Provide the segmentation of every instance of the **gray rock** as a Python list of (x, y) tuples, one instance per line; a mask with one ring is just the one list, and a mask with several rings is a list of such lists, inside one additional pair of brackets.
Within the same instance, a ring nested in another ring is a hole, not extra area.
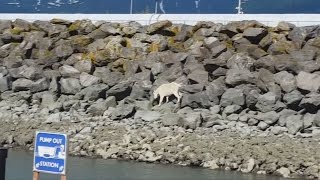
[(78, 70), (80, 72), (84, 72), (90, 74), (92, 74), (94, 71), (94, 63), (93, 65), (92, 61), (88, 60), (79, 60), (81, 61), (77, 61), (74, 65), (74, 68)]
[(213, 81), (206, 86), (206, 91), (205, 91), (209, 98), (211, 102), (216, 103), (214, 104), (219, 104), (219, 97), (225, 92), (227, 88), (223, 77), (222, 77)]
[(308, 112), (312, 112), (314, 113), (318, 111), (320, 106), (320, 94), (316, 93), (311, 93), (309, 94), (308, 94), (301, 100), (300, 105), (301, 107), (305, 108)]
[(220, 42), (218, 38), (214, 37), (207, 37), (209, 38), (205, 38), (204, 41), (204, 45), (209, 49), (210, 49), (219, 45), (220, 45)]
[(212, 106), (213, 104), (210, 100), (209, 96), (204, 92), (198, 92), (200, 93), (190, 94), (184, 94), (182, 98), (181, 105), (182, 108), (188, 106), (194, 108), (208, 108)]
[(41, 101), (41, 107), (46, 108), (50, 109), (48, 110), (54, 109), (55, 105), (56, 100), (57, 102), (57, 97), (54, 93), (50, 92), (45, 92), (42, 94)]
[(229, 114), (231, 115), (227, 116), (227, 120), (232, 121), (238, 121), (239, 119), (239, 114)]
[(105, 100), (100, 98), (101, 99), (99, 99), (95, 102), (87, 109), (87, 113), (88, 113), (94, 116), (99, 116), (103, 115), (106, 110), (110, 107), (115, 107), (116, 105), (115, 97), (109, 97)]
[(78, 70), (71, 66), (67, 65), (64, 65), (60, 67), (59, 70), (61, 75), (66, 78), (79, 78), (80, 72)]
[(112, 113), (110, 118), (113, 120), (121, 120), (125, 118), (132, 117), (130, 116), (134, 115), (135, 111), (135, 106), (132, 104), (121, 104), (117, 106)]
[(227, 60), (227, 67), (230, 69), (247, 70), (251, 71), (249, 70), (253, 69), (253, 66), (255, 62), (256, 61), (247, 54), (245, 53), (236, 53), (238, 54), (234, 54), (231, 58)]
[(272, 92), (268, 92), (268, 93), (261, 95), (258, 97), (258, 101), (256, 105), (257, 109), (261, 111), (262, 112), (267, 112), (271, 111), (275, 109), (276, 101), (276, 95), (273, 93)]
[(223, 112), (223, 114), (227, 115), (228, 117), (228, 115), (236, 113), (237, 114), (241, 112), (242, 108), (241, 106), (237, 105), (229, 105), (227, 106), (226, 106)]
[(110, 70), (106, 67), (97, 67), (93, 75), (97, 77), (101, 78), (104, 83), (111, 87), (115, 85), (121, 81), (124, 77), (122, 73), (118, 72), (110, 72)]
[(156, 121), (160, 119), (161, 115), (159, 112), (154, 111), (140, 110), (139, 110), (135, 113), (134, 118), (135, 119), (140, 119), (144, 121), (151, 122), (152, 122)]
[(320, 127), (320, 109), (315, 116), (314, 122), (313, 122), (315, 126)]
[(220, 101), (220, 105), (225, 107), (229, 105), (236, 105), (243, 106), (245, 103), (245, 98), (243, 93), (241, 89), (230, 88), (225, 91), (225, 92), (222, 96)]
[(106, 91), (108, 90), (108, 86), (104, 84), (96, 84), (98, 85), (93, 85), (81, 90), (80, 92), (75, 95), (80, 96), (80, 100), (81, 99), (92, 101), (95, 101), (100, 98), (105, 98), (106, 96)]
[(287, 117), (289, 116), (296, 115), (297, 113), (296, 111), (288, 109), (283, 109), (280, 113), (279, 111), (280, 117), (278, 121), (278, 125), (283, 127), (286, 126)]
[(221, 44), (215, 47), (211, 48), (211, 54), (210, 52), (211, 57), (215, 58), (217, 57), (227, 50), (227, 46), (225, 44)]
[(12, 83), (12, 90), (16, 92), (19, 91), (23, 91), (30, 90), (31, 86), (32, 88), (33, 81), (26, 79), (20, 78), (22, 79), (18, 79)]
[(80, 75), (80, 83), (83, 87), (87, 87), (98, 84), (100, 82), (100, 78), (89, 74), (85, 72), (82, 72)]
[(49, 124), (53, 123), (57, 123), (61, 121), (61, 113), (57, 113), (53, 114), (50, 114), (47, 118), (45, 122), (45, 123)]
[(204, 85), (200, 84), (193, 84), (191, 85), (184, 85), (184, 86), (180, 88), (182, 92), (195, 93), (196, 93), (200, 92), (204, 90)]
[(296, 89), (297, 87), (296, 79), (295, 79), (294, 75), (291, 75), (293, 74), (286, 72), (288, 71), (282, 71), (280, 72), (275, 74), (274, 77), (275, 81), (281, 86), (282, 90), (286, 92), (290, 92)]
[(298, 65), (297, 65), (301, 71), (307, 72), (310, 73), (320, 70), (320, 64), (317, 62), (313, 60), (308, 60), (310, 61), (298, 61)]
[(248, 125), (250, 126), (254, 126), (258, 124), (259, 122), (260, 121), (254, 118), (250, 118), (248, 121)]
[(306, 73), (308, 72), (301, 71), (296, 78), (297, 82), (297, 84), (298, 88), (309, 91), (314, 92), (315, 92), (319, 91), (320, 87), (320, 75), (316, 74)]
[(172, 26), (172, 23), (171, 22), (166, 20), (167, 21), (161, 21), (151, 24), (147, 27), (147, 32), (150, 34), (152, 34), (156, 32), (157, 31), (164, 29), (164, 28)]
[(3, 30), (10, 29), (12, 28), (12, 21), (8, 20), (1, 20), (0, 23), (0, 32), (2, 33), (5, 31)]
[(189, 128), (190, 129), (195, 129), (201, 125), (202, 121), (201, 113), (197, 112), (189, 114), (188, 114), (183, 118), (178, 121), (178, 125), (187, 129)]
[(117, 100), (118, 101), (123, 99), (129, 96), (130, 96), (131, 91), (132, 89), (132, 85), (133, 83), (129, 81), (123, 81), (121, 82), (120, 82), (108, 90), (106, 94), (108, 95), (106, 96), (115, 96)]
[(282, 21), (281, 22), (280, 21), (276, 27), (277, 30), (280, 31), (289, 31), (293, 29), (294, 27), (295, 29), (295, 25), (291, 23)]
[(10, 86), (10, 78), (6, 76), (7, 77), (0, 77), (0, 91), (1, 93), (5, 91), (9, 90)]
[(289, 131), (288, 130), (286, 127), (276, 126), (272, 126), (274, 127), (270, 127), (270, 132), (274, 134), (274, 135), (278, 135), (282, 134)]
[(252, 43), (257, 44), (261, 41), (260, 40), (266, 36), (268, 32), (265, 28), (248, 28), (243, 32), (243, 36), (252, 42)]
[(192, 82), (194, 82), (200, 84), (207, 84), (208, 82), (208, 80), (209, 76), (207, 71), (199, 69), (196, 70), (192, 72), (188, 75), (188, 79)]
[(49, 85), (49, 90), (53, 92), (57, 92), (58, 93), (60, 89), (59, 86), (57, 78), (52, 78), (52, 79)]
[[(315, 120), (317, 115), (315, 114), (306, 113), (305, 115), (304, 113), (303, 120), (303, 128), (306, 129), (312, 127), (312, 125), (316, 123)], [(317, 125), (320, 125), (320, 122), (317, 122)]]
[(49, 85), (50, 85), (48, 80), (45, 78), (44, 78), (37, 80), (38, 81), (32, 83), (31, 85), (32, 85), (30, 89), (31, 92), (33, 93), (38, 92), (45, 91), (49, 89)]
[(72, 55), (73, 51), (74, 51), (73, 48), (72, 48), (70, 43), (61, 43), (63, 44), (59, 45), (53, 50), (56, 56), (64, 58), (69, 56)]
[(152, 87), (152, 82), (150, 81), (139, 81), (137, 82), (133, 85), (132, 90), (130, 94), (130, 96), (132, 99), (139, 100), (144, 100), (148, 99), (148, 100), (150, 99), (149, 95), (150, 97), (149, 93)]
[(262, 121), (260, 121), (257, 126), (259, 128), (257, 129), (263, 130), (263, 131), (267, 129), (270, 125)]
[(290, 176), (290, 169), (283, 167), (282, 167), (276, 171), (276, 173), (281, 175), (281, 176), (285, 178), (289, 178)]
[(114, 35), (119, 34), (119, 30), (115, 28), (110, 24), (109, 23), (105, 23), (103, 24), (98, 28), (102, 31), (105, 32), (107, 36), (112, 35)]
[(262, 121), (269, 125), (273, 125), (274, 124), (279, 120), (280, 116), (277, 112), (273, 111), (269, 111), (271, 112), (261, 113), (259, 112), (255, 117), (255, 119)]
[(61, 93), (66, 94), (71, 94), (75, 95), (77, 93), (81, 91), (81, 87), (80, 82), (78, 79), (72, 78), (63, 78), (60, 80), (61, 88)]
[(301, 131), (303, 128), (303, 124), (302, 115), (290, 115), (292, 116), (288, 116), (286, 122), (286, 126), (288, 130), (289, 133), (292, 134), (296, 134), (296, 133)]
[(106, 106), (109, 107), (116, 107), (117, 105), (116, 98), (114, 96), (111, 96), (107, 97), (105, 101), (106, 101)]
[(155, 76), (163, 72), (165, 68), (165, 66), (161, 63), (152, 63), (151, 71), (154, 76)]
[(41, 78), (42, 76), (42, 72), (40, 68), (41, 67), (29, 66), (31, 67), (26, 67), (22, 69), (21, 70), (19, 74), (24, 77), (31, 80), (36, 80)]
[(6, 91), (2, 93), (1, 94), (1, 98), (2, 100), (6, 100), (10, 102), (16, 102), (22, 100), (24, 100), (29, 101), (32, 96), (31, 92), (29, 91), (24, 91), (14, 92), (10, 91)]
[(252, 73), (248, 70), (233, 69), (229, 69), (227, 72), (226, 79), (226, 83), (233, 86), (236, 86), (240, 84), (254, 84), (256, 80), (256, 78), (253, 73)]
[(284, 95), (283, 98), (283, 102), (288, 105), (299, 105), (300, 102), (304, 96), (299, 92), (301, 91), (295, 90), (291, 92)]

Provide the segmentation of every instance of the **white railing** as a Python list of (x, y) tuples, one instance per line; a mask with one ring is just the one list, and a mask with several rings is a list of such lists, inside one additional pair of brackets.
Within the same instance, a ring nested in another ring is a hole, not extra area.
[(10, 14), (0, 13), (0, 19), (7, 20), (23, 19), (28, 21), (43, 20), (50, 20), (54, 18), (58, 18), (67, 20), (72, 21), (84, 19), (88, 19), (94, 22), (102, 20), (106, 21), (115, 22), (122, 22), (137, 21), (143, 25), (147, 25), (158, 21), (165, 20), (169, 20), (175, 23), (181, 23), (186, 24), (193, 25), (200, 21), (212, 21), (217, 23), (221, 23), (225, 24), (231, 21), (256, 20), (266, 25), (271, 26), (276, 26), (280, 21), (284, 21), (292, 23), (298, 26), (320, 25), (320, 14)]

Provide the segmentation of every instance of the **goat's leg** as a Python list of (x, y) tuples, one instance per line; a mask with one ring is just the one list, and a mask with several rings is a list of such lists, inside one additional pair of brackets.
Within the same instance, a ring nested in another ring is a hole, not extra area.
[(180, 95), (178, 91), (174, 92), (174, 95), (177, 99), (177, 103), (180, 103)]
[(158, 106), (160, 106), (163, 100), (164, 96), (160, 95), (159, 103)]
[(169, 96), (166, 96), (166, 102), (167, 104), (169, 100)]

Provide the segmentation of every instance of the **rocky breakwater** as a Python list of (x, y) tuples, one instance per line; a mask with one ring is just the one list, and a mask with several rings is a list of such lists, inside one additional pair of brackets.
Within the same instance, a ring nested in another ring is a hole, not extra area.
[[(319, 146), (320, 128), (320, 63), (320, 26), (296, 27), (291, 24), (282, 22), (276, 27), (269, 27), (254, 21), (233, 22), (225, 25), (208, 22), (201, 22), (193, 26), (162, 21), (145, 27), (135, 22), (125, 23), (93, 22), (86, 20), (71, 22), (59, 19), (29, 22), (19, 19), (12, 21), (0, 21), (0, 144), (7, 146), (21, 146), (32, 149), (35, 130), (42, 130), (66, 132), (70, 135), (70, 150), (73, 155), (128, 159), (142, 161), (201, 166), (215, 169), (219, 168), (266, 174), (279, 174), (286, 177), (304, 176), (310, 178), (318, 178), (320, 155)], [(170, 102), (156, 107), (157, 101), (151, 102), (153, 89), (166, 82), (176, 82), (182, 85), (183, 98), (179, 105), (172, 96)]]

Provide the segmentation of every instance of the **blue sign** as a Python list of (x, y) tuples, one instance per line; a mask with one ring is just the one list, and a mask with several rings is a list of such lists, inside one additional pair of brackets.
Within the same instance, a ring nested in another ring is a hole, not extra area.
[(67, 135), (65, 134), (54, 133), (42, 132), (37, 132), (36, 135), (35, 140), (34, 155), (34, 159), (33, 170), (37, 172), (41, 172), (54, 174), (65, 175), (66, 173), (67, 151), (68, 144), (67, 143)]

